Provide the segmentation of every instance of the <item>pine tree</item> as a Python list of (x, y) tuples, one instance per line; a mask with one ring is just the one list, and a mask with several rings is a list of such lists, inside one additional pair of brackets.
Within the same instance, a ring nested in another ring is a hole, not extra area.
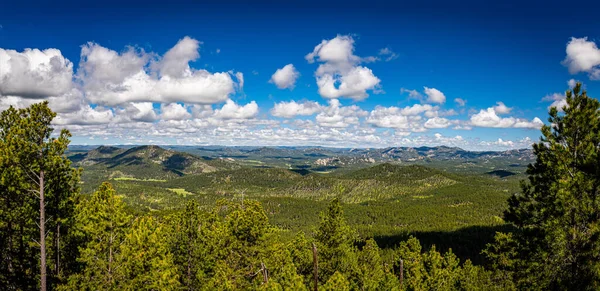
[(125, 235), (125, 239), (120, 246), (120, 253), (116, 256), (116, 261), (119, 266), (115, 271), (116, 290), (176, 290), (180, 288), (179, 275), (168, 247), (166, 230), (162, 224), (152, 217), (144, 216), (136, 219)]
[(77, 206), (77, 227), (86, 243), (80, 252), (79, 262), (83, 265), (80, 273), (72, 275), (65, 289), (113, 290), (116, 286), (115, 274), (120, 267), (117, 261), (120, 251), (120, 246), (124, 241), (126, 232), (131, 218), (125, 211), (125, 206), (110, 183), (104, 182), (96, 192), (88, 200), (84, 200)]
[(180, 277), (182, 285), (189, 290), (199, 290), (200, 284), (196, 275), (198, 271), (200, 262), (202, 260), (201, 249), (206, 243), (202, 240), (207, 237), (201, 237), (203, 232), (202, 217), (200, 212), (198, 203), (192, 199), (184, 209), (170, 218), (171, 226), (171, 248), (174, 258), (175, 265), (179, 268), (179, 273), (183, 275)]
[(360, 286), (361, 290), (378, 290), (380, 283), (384, 278), (383, 262), (380, 256), (380, 250), (376, 243), (373, 239), (369, 239), (366, 243), (359, 255), (358, 262), (360, 270)]
[(348, 280), (344, 275), (339, 272), (336, 271), (323, 286), (322, 290), (329, 291), (347, 291), (351, 290), (349, 281)]
[[(65, 155), (71, 134), (63, 129), (57, 137), (52, 137), (53, 130), (51, 123), (56, 114), (50, 110), (47, 102), (32, 105), (28, 108), (18, 110), (11, 107), (0, 114), (0, 191), (0, 234), (2, 245), (2, 271), (0, 277), (6, 287), (21, 289), (31, 289), (34, 282), (30, 279), (37, 278), (32, 269), (37, 265), (40, 290), (46, 290), (49, 282), (61, 276), (61, 259), (68, 259), (74, 257), (63, 255), (74, 250), (74, 245), (70, 249), (61, 244), (69, 235), (73, 212), (74, 196), (78, 192), (79, 172), (71, 168), (71, 164)], [(32, 241), (39, 247), (39, 256), (33, 254)], [(48, 274), (48, 265), (52, 272)]]
[(559, 112), (557, 108), (550, 108), (549, 125), (543, 126), (541, 141), (533, 146), (536, 160), (527, 170), (528, 180), (522, 187), (522, 193), (513, 195), (509, 200), (509, 208), (505, 214), (505, 220), (513, 224), (517, 229), (510, 241), (505, 240), (502, 246), (496, 247), (516, 254), (504, 265), (510, 265), (520, 288), (567, 290), (588, 290), (600, 288), (600, 200), (598, 196), (600, 181), (600, 162), (598, 153), (600, 142), (600, 102), (588, 96), (579, 82), (574, 88), (566, 93), (567, 106), (563, 107), (564, 113)]
[(343, 215), (343, 211), (339, 202), (336, 198), (330, 204), (326, 212), (321, 214), (321, 221), (315, 237), (317, 244), (319, 259), (319, 281), (324, 282), (337, 271), (340, 272), (352, 281), (357, 281), (360, 272), (358, 266), (356, 251), (354, 244), (357, 240), (357, 235), (355, 231), (349, 227)]

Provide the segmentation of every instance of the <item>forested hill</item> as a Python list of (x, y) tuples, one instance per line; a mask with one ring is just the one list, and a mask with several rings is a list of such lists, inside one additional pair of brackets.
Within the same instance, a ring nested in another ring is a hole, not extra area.
[(224, 161), (202, 158), (188, 153), (171, 150), (152, 145), (146, 145), (128, 148), (109, 146), (101, 146), (88, 151), (77, 150), (71, 151), (69, 158), (74, 164), (74, 166), (83, 168), (88, 172), (104, 178), (127, 178), (150, 179), (168, 179), (190, 174), (195, 174), (212, 172), (223, 169), (230, 169), (236, 166), (232, 164)]

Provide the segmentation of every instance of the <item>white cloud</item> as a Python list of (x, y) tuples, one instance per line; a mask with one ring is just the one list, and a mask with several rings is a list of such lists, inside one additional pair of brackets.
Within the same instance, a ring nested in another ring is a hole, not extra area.
[(497, 102), (497, 105), (493, 107), (495, 112), (498, 114), (508, 114), (513, 109), (508, 107), (502, 102)]
[(121, 117), (124, 120), (136, 121), (145, 122), (152, 122), (158, 119), (158, 117), (151, 102), (135, 102), (131, 103), (128, 103), (123, 106), (123, 108), (116, 111), (116, 115)]
[(424, 112), (433, 111), (437, 111), (439, 108), (437, 106), (433, 106), (428, 104), (422, 104), (424, 105), (419, 104), (415, 104), (412, 106), (407, 106), (400, 110), (400, 113), (404, 115), (418, 115)]
[(417, 99), (421, 99), (423, 97), (421, 93), (420, 93), (416, 90), (412, 90), (404, 88), (401, 88), (400, 90), (401, 94), (405, 93), (409, 93), (409, 97), (412, 98)]
[(352, 124), (359, 124), (359, 118), (367, 115), (367, 112), (361, 109), (357, 105), (347, 106), (342, 106), (338, 99), (333, 99), (329, 101), (329, 106), (322, 108), (322, 112), (316, 116), (316, 121), (318, 125), (325, 127), (344, 128)]
[(571, 79), (567, 81), (568, 87), (571, 89), (575, 87), (577, 82), (575, 79)]
[(242, 90), (244, 86), (244, 77), (242, 72), (237, 72), (236, 71), (235, 76), (238, 82), (237, 84), (238, 89)]
[(53, 121), (54, 124), (61, 125), (84, 125), (105, 124), (111, 122), (115, 116), (112, 110), (108, 108), (99, 106), (93, 108), (89, 105), (84, 107), (77, 111), (59, 114), (57, 116)]
[(354, 54), (354, 39), (350, 36), (345, 36), (339, 35), (330, 40), (323, 40), (320, 44), (315, 47), (313, 51), (305, 56), (306, 60), (310, 63), (319, 62), (321, 63), (315, 73), (320, 95), (325, 98), (335, 99), (344, 97), (356, 100), (362, 100), (368, 97), (367, 90), (377, 90), (381, 80), (373, 74), (372, 70), (366, 67), (357, 65), (364, 60)]
[(321, 105), (315, 102), (309, 101), (298, 103), (294, 101), (288, 102), (282, 102), (275, 104), (271, 111), (271, 115), (279, 117), (290, 118), (300, 115), (306, 116), (314, 114), (321, 111)]
[(46, 98), (50, 96), (59, 96), (69, 93), (73, 86), (72, 82), (73, 74), (73, 64), (67, 59), (63, 57), (61, 51), (57, 49), (47, 49), (43, 50), (35, 49), (26, 49), (22, 52), (18, 52), (14, 50), (0, 49), (0, 96), (13, 96), (36, 99), (41, 98)]
[(398, 58), (398, 55), (392, 51), (389, 47), (384, 48), (380, 49), (378, 54), (383, 57), (384, 57), (386, 62), (388, 62), (397, 58)]
[[(129, 47), (126, 51), (119, 53), (90, 42), (82, 47), (78, 76), (82, 80), (86, 97), (93, 103), (105, 105), (116, 105), (129, 102), (158, 102), (163, 103), (182, 102), (196, 104), (212, 104), (226, 101), (235, 90), (235, 85), (230, 73), (226, 72), (213, 74), (205, 70), (197, 70), (190, 67), (188, 62), (195, 61), (198, 57), (199, 42), (188, 37), (181, 40), (160, 59), (153, 54)], [(238, 87), (243, 86), (243, 76), (238, 74)]]
[(270, 82), (275, 84), (279, 89), (293, 89), (296, 81), (300, 74), (292, 64), (289, 64), (280, 69), (277, 69), (275, 73), (271, 76)]
[(465, 99), (459, 98), (455, 98), (454, 101), (457, 105), (462, 107), (466, 105), (467, 101)]
[(579, 38), (572, 37), (566, 47), (566, 56), (562, 63), (564, 66), (568, 67), (569, 73), (574, 74), (584, 72), (588, 73), (590, 79), (595, 80), (600, 80), (600, 50), (593, 41), (588, 41), (587, 37)]
[(513, 147), (514, 145), (514, 143), (513, 142), (509, 140), (505, 141), (503, 139), (499, 138), (497, 142), (494, 142), (497, 144), (503, 146)]
[(408, 132), (412, 131), (415, 132), (421, 132), (425, 130), (422, 124), (422, 117), (418, 113), (423, 112), (423, 108), (416, 105), (412, 107), (406, 107), (403, 109), (396, 107), (386, 107), (378, 106), (373, 110), (370, 113), (366, 121), (367, 123), (380, 128), (392, 128)]
[(425, 128), (431, 128), (429, 129), (436, 128), (446, 128), (450, 126), (452, 124), (451, 121), (445, 118), (439, 117), (435, 117), (427, 120), (424, 125)]
[(182, 78), (193, 74), (189, 66), (189, 62), (197, 60), (200, 56), (198, 51), (200, 42), (187, 36), (178, 41), (176, 45), (165, 53), (161, 60), (155, 63), (156, 69), (162, 77), (168, 76), (174, 78)]
[(434, 88), (432, 88), (424, 87), (424, 91), (428, 98), (427, 99), (428, 102), (436, 103), (440, 104), (445, 103), (446, 99), (446, 96), (440, 91)]
[(18, 108), (23, 108), (28, 107), (33, 104), (45, 101), (49, 101), (49, 107), (54, 111), (58, 113), (66, 113), (76, 111), (82, 108), (85, 104), (83, 97), (82, 92), (74, 88), (62, 95), (36, 99), (30, 98), (25, 98), (17, 96), (0, 96), (0, 110), (4, 110), (11, 106)]
[(193, 117), (198, 119), (203, 118), (205, 118), (213, 115), (214, 113), (212, 106), (213, 105), (203, 105), (195, 104), (191, 106), (190, 110)]
[(529, 121), (522, 119), (517, 119), (513, 127), (518, 128), (523, 128), (540, 129), (544, 124), (542, 120), (537, 117), (536, 116), (533, 120)]
[(179, 120), (190, 119), (192, 116), (188, 111), (186, 107), (180, 104), (176, 103), (171, 103), (169, 104), (161, 104), (161, 119), (164, 120)]
[(553, 107), (556, 107), (559, 112), (563, 112), (563, 107), (568, 106), (566, 99), (566, 95), (561, 93), (555, 93), (548, 95), (543, 98), (542, 101), (552, 101), (552, 104), (548, 106), (548, 110), (549, 109)]
[(237, 104), (232, 100), (228, 99), (221, 109), (215, 110), (214, 117), (221, 119), (247, 119), (254, 118), (258, 113), (258, 106), (256, 102), (252, 101), (245, 105), (241, 106)]
[[(345, 97), (357, 100), (362, 100), (368, 97), (367, 90), (372, 89), (381, 81), (374, 75), (371, 70), (365, 67), (359, 66), (352, 69), (344, 75), (338, 77), (332, 74), (325, 74), (317, 78), (317, 82), (319, 89), (319, 93), (322, 97), (334, 99)], [(339, 86), (335, 87), (338, 82)]]
[(498, 116), (496, 111), (494, 107), (491, 107), (486, 110), (482, 110), (478, 113), (470, 117), (470, 121), (471, 125), (481, 127), (506, 128), (516, 127), (517, 128), (526, 128), (539, 129), (544, 123), (537, 117), (530, 121), (523, 119), (519, 119), (512, 117), (502, 118)]

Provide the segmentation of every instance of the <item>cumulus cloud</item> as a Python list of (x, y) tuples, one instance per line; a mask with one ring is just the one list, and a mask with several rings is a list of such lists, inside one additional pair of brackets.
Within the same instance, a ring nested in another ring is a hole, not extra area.
[(548, 106), (548, 110), (549, 109), (553, 107), (556, 107), (559, 112), (562, 112), (564, 107), (568, 105), (566, 99), (566, 95), (561, 93), (555, 93), (548, 95), (543, 98), (542, 101), (552, 101), (552, 103)]
[(275, 73), (271, 77), (270, 82), (275, 84), (279, 89), (293, 89), (296, 81), (300, 74), (296, 69), (293, 64), (289, 64), (280, 69), (277, 69)]
[(64, 113), (76, 111), (82, 108), (85, 104), (82, 92), (74, 87), (68, 92), (59, 96), (53, 96), (45, 98), (26, 98), (18, 96), (0, 96), (0, 110), (4, 110), (11, 106), (18, 108), (24, 108), (36, 103), (47, 101), (49, 102), (49, 107), (54, 111), (58, 113)]
[(600, 50), (594, 41), (588, 41), (587, 37), (579, 38), (572, 37), (570, 41), (567, 43), (566, 50), (566, 56), (562, 63), (565, 67), (566, 66), (571, 74), (576, 74), (582, 72), (588, 73), (590, 79), (595, 80), (600, 80)]
[(508, 114), (513, 109), (508, 107), (502, 102), (497, 102), (497, 105), (493, 107), (495, 112), (498, 114)]
[(414, 112), (411, 107), (409, 107), (402, 109), (394, 106), (390, 107), (377, 106), (375, 109), (371, 111), (366, 121), (367, 123), (380, 128), (392, 128), (403, 131), (409, 132), (413, 131), (416, 132), (420, 132), (425, 130), (422, 125), (422, 117)]
[(258, 104), (254, 101), (242, 106), (235, 103), (232, 99), (228, 99), (221, 109), (215, 110), (214, 117), (221, 119), (247, 119), (254, 118), (258, 113)]
[(192, 116), (188, 111), (186, 107), (180, 104), (176, 103), (171, 103), (169, 104), (161, 104), (161, 119), (164, 120), (182, 120), (191, 118)]
[(571, 79), (567, 81), (568, 87), (571, 89), (575, 87), (577, 82), (575, 79)]
[(349, 106), (342, 106), (338, 99), (329, 100), (329, 106), (322, 108), (322, 111), (316, 117), (316, 121), (318, 125), (325, 127), (344, 128), (352, 124), (359, 124), (359, 118), (367, 115), (367, 112), (363, 110), (359, 107), (355, 105)]
[(543, 123), (540, 119), (536, 117), (530, 121), (523, 119), (516, 118), (512, 117), (508, 117), (504, 118), (498, 116), (498, 114), (495, 110), (495, 107), (491, 107), (486, 110), (480, 110), (480, 112), (471, 116), (470, 120), (470, 124), (474, 126), (482, 127), (505, 128), (525, 128), (538, 129), (542, 127)]
[(14, 50), (0, 49), (0, 96), (15, 96), (25, 98), (44, 98), (52, 96), (60, 96), (64, 94), (69, 93), (73, 86), (72, 82), (73, 74), (73, 64), (67, 59), (63, 57), (61, 51), (57, 49), (47, 49), (43, 50), (35, 49), (26, 49), (22, 52), (18, 52)]
[(362, 59), (354, 54), (354, 39), (350, 36), (345, 36), (339, 35), (334, 38), (329, 40), (324, 40), (314, 48), (313, 52), (306, 55), (305, 58), (309, 63), (319, 62), (320, 64), (315, 73), (320, 95), (325, 98), (336, 99), (344, 97), (356, 100), (362, 100), (368, 97), (367, 90), (377, 90), (381, 80), (375, 76), (371, 69), (359, 65)]
[[(88, 43), (82, 47), (81, 56), (78, 73), (78, 78), (83, 81), (83, 87), (86, 97), (93, 103), (105, 105), (116, 105), (129, 102), (158, 102), (163, 103), (182, 102), (196, 104), (213, 104), (225, 101), (235, 90), (235, 84), (229, 72), (211, 73), (205, 70), (197, 70), (190, 67), (189, 63), (198, 59), (199, 55), (198, 51), (200, 43), (193, 39), (186, 37), (182, 39), (161, 58), (154, 54), (130, 47), (120, 53), (93, 43)], [(237, 73), (238, 87), (243, 86), (243, 76)]]
[(439, 117), (435, 117), (427, 120), (424, 125), (425, 128), (433, 129), (434, 128), (446, 128), (450, 126), (452, 124), (451, 121), (445, 118)]
[(79, 110), (71, 112), (59, 114), (57, 116), (53, 121), (54, 124), (61, 125), (90, 125), (105, 124), (111, 122), (115, 116), (112, 110), (109, 108), (98, 106), (94, 107), (87, 105)]
[(161, 60), (154, 64), (155, 66), (155, 70), (159, 72), (160, 76), (164, 77), (167, 76), (174, 78), (181, 78), (192, 75), (192, 72), (189, 66), (189, 63), (198, 59), (200, 55), (198, 51), (200, 42), (187, 36), (182, 39), (172, 48), (165, 53)]
[(435, 111), (439, 109), (437, 106), (433, 106), (428, 104), (415, 104), (412, 106), (407, 106), (400, 110), (400, 113), (404, 115), (416, 115), (420, 114), (424, 112), (428, 112)]
[(433, 88), (424, 87), (424, 91), (426, 96), (428, 97), (427, 100), (429, 102), (441, 104), (446, 102), (446, 97), (442, 92), (437, 89)]
[(317, 102), (307, 101), (299, 103), (293, 101), (288, 102), (282, 102), (275, 104), (271, 111), (271, 115), (278, 117), (291, 118), (299, 115), (306, 116), (315, 114), (321, 111), (322, 107)]
[(122, 109), (117, 109), (116, 115), (122, 117), (123, 120), (137, 121), (142, 122), (152, 122), (158, 119), (158, 117), (151, 102), (131, 102), (133, 103), (128, 103), (124, 105)]
[(203, 105), (195, 104), (191, 106), (190, 105), (190, 110), (193, 117), (198, 119), (203, 118), (205, 118), (213, 115), (214, 113), (212, 106), (213, 105)]

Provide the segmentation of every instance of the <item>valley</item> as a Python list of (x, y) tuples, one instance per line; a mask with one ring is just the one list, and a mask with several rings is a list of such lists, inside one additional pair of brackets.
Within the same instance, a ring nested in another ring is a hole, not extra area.
[(75, 166), (83, 169), (81, 187), (84, 194), (93, 193), (103, 181), (111, 182), (130, 210), (135, 213), (167, 214), (182, 208), (190, 200), (195, 200), (206, 210), (211, 209), (217, 200), (224, 199), (240, 202), (244, 199), (258, 200), (263, 206), (271, 222), (290, 238), (298, 231), (312, 233), (319, 220), (319, 215), (333, 198), (337, 198), (343, 203), (348, 222), (364, 237), (375, 237), (381, 247), (393, 246), (412, 235), (417, 236), (424, 245), (435, 245), (442, 249), (451, 249), (458, 255), (479, 262), (479, 253), (486, 243), (492, 241), (494, 232), (506, 226), (501, 218), (508, 196), (518, 191), (525, 167), (533, 159), (531, 150), (518, 150), (503, 152), (470, 152), (456, 148), (440, 147), (369, 149), (306, 148), (282, 147), (213, 147), (149, 146), (125, 147), (102, 146), (98, 147), (72, 146), (67, 154)]

